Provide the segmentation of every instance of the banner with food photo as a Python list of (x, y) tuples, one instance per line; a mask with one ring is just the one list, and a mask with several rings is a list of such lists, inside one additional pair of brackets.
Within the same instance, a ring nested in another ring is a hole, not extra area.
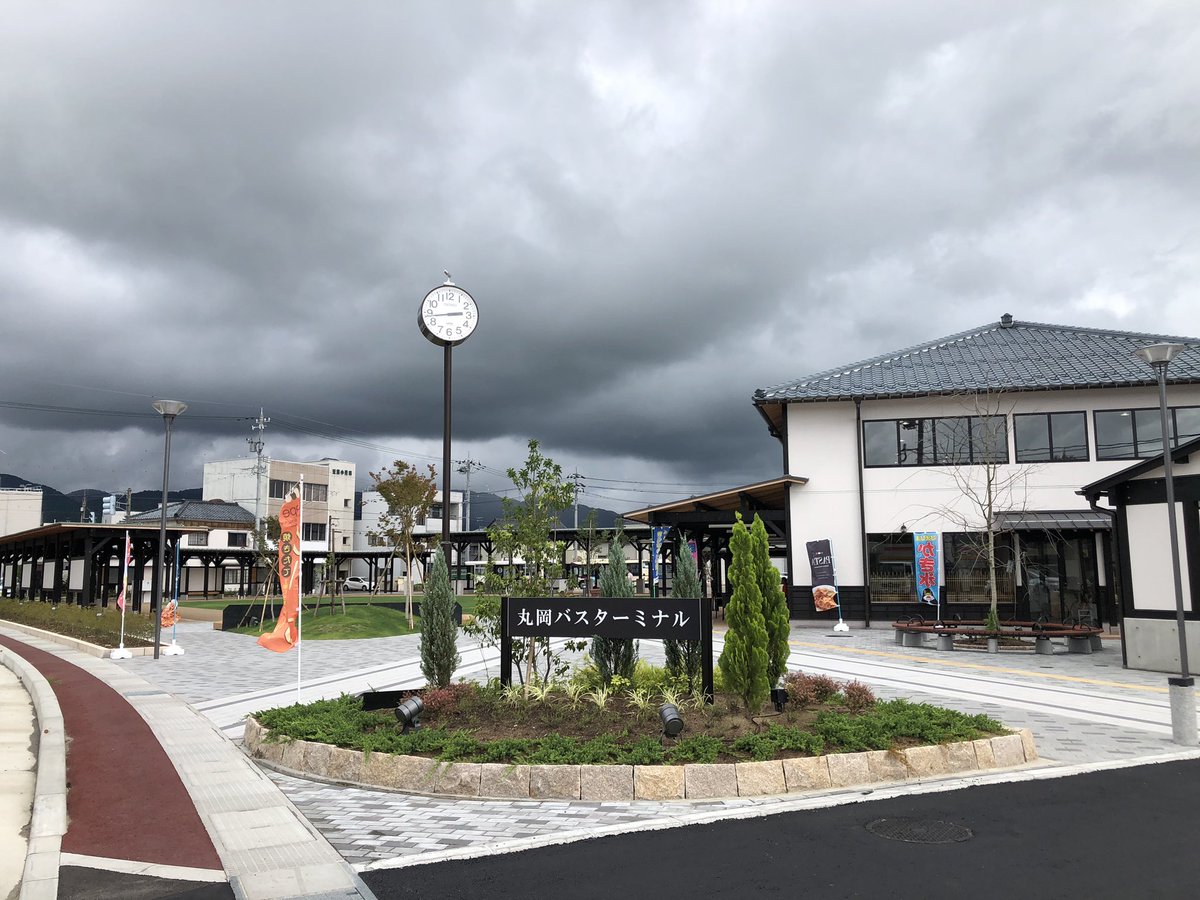
[(815, 608), (819, 613), (836, 609), (840, 606), (830, 539), (806, 542), (811, 572), (811, 580)]

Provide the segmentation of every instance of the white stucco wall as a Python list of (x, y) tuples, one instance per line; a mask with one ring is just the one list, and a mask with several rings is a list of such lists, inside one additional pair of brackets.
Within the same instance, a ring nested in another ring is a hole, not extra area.
[(9, 535), (36, 528), (42, 524), (41, 520), (43, 491), (10, 490), (0, 490), (0, 535)]
[[(1169, 534), (1169, 524), (1164, 503), (1126, 506), (1130, 538), (1129, 561), (1132, 583), (1133, 608), (1141, 610), (1176, 610), (1173, 574), (1173, 565)], [(1189, 575), (1187, 568), (1182, 505), (1177, 503), (1175, 510), (1180, 552), (1183, 599), (1185, 610), (1192, 610)]]
[[(1008, 416), (1009, 464), (998, 468), (1000, 480), (1016, 478), (1020, 482), (1003, 507), (1014, 510), (1088, 510), (1088, 503), (1075, 493), (1080, 487), (1136, 464), (1130, 460), (1096, 461), (1094, 410), (1158, 407), (1157, 391), (1148, 387), (1014, 393), (1003, 396), (997, 408)], [(840, 584), (862, 584), (864, 579), (859, 516), (858, 445), (854, 402), (789, 403), (787, 413), (789, 474), (807, 478), (809, 483), (791, 489), (792, 563), (800, 584), (810, 577), (804, 543), (819, 538), (831, 539)], [(863, 480), (866, 533), (892, 533), (900, 530), (963, 531), (952, 511), (979, 522), (952, 476), (953, 469), (981, 477), (985, 466), (864, 468)], [(1091, 461), (1016, 464), (1011, 414), (1085, 411)], [(863, 401), (861, 411), (862, 420), (979, 415), (972, 398), (931, 397), (903, 400)], [(1200, 405), (1200, 385), (1171, 386), (1169, 400), (1171, 406)]]

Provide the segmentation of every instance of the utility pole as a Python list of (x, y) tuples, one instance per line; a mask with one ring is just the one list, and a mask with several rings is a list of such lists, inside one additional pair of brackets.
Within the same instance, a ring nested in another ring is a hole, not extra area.
[(266, 470), (263, 461), (263, 452), (265, 445), (262, 436), (266, 426), (271, 420), (263, 415), (263, 410), (260, 406), (260, 413), (251, 426), (252, 436), (246, 439), (252, 453), (256, 454), (256, 461), (253, 471), (255, 478), (255, 527), (257, 532), (261, 527), (261, 485), (262, 477)]
[(468, 456), (466, 460), (458, 460), (454, 461), (458, 472), (466, 475), (466, 485), (464, 499), (464, 531), (468, 531), (472, 530), (471, 526), (470, 507), (470, 497), (471, 493), (470, 489), (471, 473), (473, 469), (483, 469), (483, 464), (477, 461), (473, 460)]
[(567, 479), (573, 482), (574, 510), (574, 527), (577, 532), (579, 525), (578, 518), (579, 506), (578, 499), (579, 493), (584, 489), (583, 481), (583, 477), (577, 470)]
[(125, 519), (127, 520), (133, 515), (132, 504), (132, 487), (126, 489), (126, 508), (125, 506), (126, 514)]

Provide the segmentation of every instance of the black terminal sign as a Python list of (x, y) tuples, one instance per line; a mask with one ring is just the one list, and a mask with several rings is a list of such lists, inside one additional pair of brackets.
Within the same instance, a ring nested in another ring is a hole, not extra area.
[(554, 597), (550, 598), (507, 598), (505, 613), (508, 634), (515, 637), (600, 637), (614, 639), (655, 639), (698, 640), (702, 638), (702, 607), (699, 599), (687, 599)]
[(705, 648), (702, 658), (702, 680), (705, 697), (710, 703), (713, 695), (712, 622), (709, 601), (698, 598), (597, 598), (577, 596), (559, 596), (536, 598), (501, 597), (501, 682), (509, 685), (511, 678), (512, 638), (563, 638), (662, 639), (703, 641)]

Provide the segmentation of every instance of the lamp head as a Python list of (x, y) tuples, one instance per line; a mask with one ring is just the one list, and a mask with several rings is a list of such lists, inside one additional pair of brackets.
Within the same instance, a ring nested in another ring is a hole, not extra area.
[(1160, 366), (1165, 367), (1184, 349), (1184, 345), (1176, 343), (1164, 342), (1141, 347), (1135, 351), (1135, 355), (1149, 365), (1156, 368)]
[(172, 419), (185, 412), (187, 408), (187, 404), (180, 401), (170, 400), (158, 400), (153, 404), (153, 408), (165, 419)]

